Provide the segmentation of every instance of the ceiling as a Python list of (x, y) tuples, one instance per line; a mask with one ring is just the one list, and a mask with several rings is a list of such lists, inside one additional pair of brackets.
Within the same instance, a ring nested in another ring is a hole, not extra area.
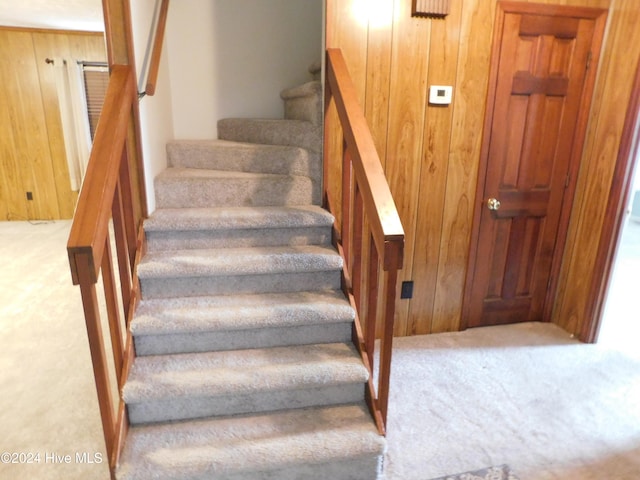
[(52, 29), (95, 31), (104, 31), (102, 12), (102, 0), (0, 0), (0, 26), (11, 26)]

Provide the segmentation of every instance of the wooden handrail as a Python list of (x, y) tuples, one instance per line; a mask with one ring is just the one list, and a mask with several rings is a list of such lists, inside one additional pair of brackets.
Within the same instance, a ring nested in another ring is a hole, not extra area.
[[(391, 253), (404, 243), (404, 230), (392, 196), (369, 128), (357, 98), (357, 94), (340, 49), (328, 49), (327, 78), (329, 87), (336, 104), (346, 143), (358, 184), (361, 186), (365, 204), (370, 212), (369, 219), (378, 251), (382, 253), (382, 260), (385, 270), (393, 268), (402, 269), (403, 257)], [(402, 254), (402, 247), (398, 252)]]
[(156, 87), (162, 49), (169, 5), (169, 0), (162, 0), (160, 10), (156, 31), (154, 39), (150, 65), (145, 90), (145, 94), (151, 96), (155, 94)]
[[(396, 293), (397, 274), (403, 265), (404, 231), (370, 131), (358, 101), (356, 91), (340, 49), (328, 49), (326, 67), (324, 175), (324, 192), (325, 206), (331, 211), (333, 207), (328, 192), (329, 176), (333, 163), (329, 146), (331, 132), (329, 106), (334, 101), (342, 133), (342, 179), (341, 224), (335, 227), (334, 240), (339, 251), (344, 258), (343, 288), (356, 312), (356, 319), (353, 337), (365, 363), (373, 375), (376, 334), (376, 325), (380, 322), (383, 329), (380, 338), (378, 379), (377, 390), (372, 379), (367, 384), (367, 401), (382, 434), (386, 431)], [(363, 273), (363, 247), (368, 247), (369, 260)], [(370, 229), (368, 243), (364, 226), (368, 223)], [(379, 277), (382, 269), (382, 283)]]
[(90, 279), (93, 283), (97, 282), (111, 212), (111, 208), (120, 167), (120, 159), (127, 134), (128, 120), (136, 90), (131, 66), (115, 65), (111, 70), (110, 78), (87, 169), (78, 201), (67, 246), (73, 283), (79, 285), (78, 267), (76, 260), (77, 255), (87, 255), (91, 264), (91, 275)]

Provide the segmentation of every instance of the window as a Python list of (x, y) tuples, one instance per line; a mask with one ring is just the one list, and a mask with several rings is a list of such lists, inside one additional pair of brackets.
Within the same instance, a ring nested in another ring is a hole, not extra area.
[(105, 64), (101, 64), (85, 62), (81, 62), (87, 113), (91, 138), (93, 140), (104, 101), (109, 79), (108, 69)]

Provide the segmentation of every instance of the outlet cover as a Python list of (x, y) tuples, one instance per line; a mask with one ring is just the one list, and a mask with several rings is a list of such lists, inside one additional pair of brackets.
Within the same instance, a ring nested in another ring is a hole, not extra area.
[(408, 299), (412, 298), (413, 292), (413, 281), (404, 281), (402, 282), (401, 291), (401, 299)]

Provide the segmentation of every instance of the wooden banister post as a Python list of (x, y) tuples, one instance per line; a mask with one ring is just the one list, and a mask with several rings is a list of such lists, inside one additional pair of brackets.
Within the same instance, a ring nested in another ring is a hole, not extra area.
[(367, 305), (365, 331), (365, 341), (366, 349), (369, 354), (370, 369), (373, 370), (374, 363), (373, 360), (373, 354), (375, 349), (376, 329), (378, 309), (379, 260), (377, 251), (373, 237), (369, 235), (370, 249), (368, 271), (368, 286)]
[(388, 404), (390, 381), (393, 335), (393, 331), (395, 311), (395, 296), (397, 280), (397, 269), (392, 269), (383, 273), (383, 284), (384, 312), (383, 331), (380, 343), (380, 356), (379, 377), (378, 396), (380, 409), (385, 425), (387, 420)]
[(112, 209), (112, 217), (116, 247), (116, 252), (121, 290), (123, 311), (128, 312), (131, 301), (132, 275), (132, 267), (128, 261), (130, 257), (130, 247), (127, 242), (127, 235), (124, 217), (125, 217), (123, 204), (121, 182), (117, 182)]
[(354, 186), (353, 225), (353, 235), (352, 239), (353, 249), (353, 263), (352, 268), (353, 292), (358, 310), (361, 311), (362, 300), (361, 298), (362, 276), (362, 256), (363, 234), (364, 221), (363, 216), (363, 199), (357, 184)]
[(351, 209), (352, 193), (352, 166), (350, 156), (346, 145), (343, 140), (342, 163), (342, 200), (341, 204), (342, 222), (340, 235), (340, 239), (344, 250), (345, 260), (348, 270), (350, 267), (350, 258), (352, 240), (351, 236), (352, 228), (352, 213)]

